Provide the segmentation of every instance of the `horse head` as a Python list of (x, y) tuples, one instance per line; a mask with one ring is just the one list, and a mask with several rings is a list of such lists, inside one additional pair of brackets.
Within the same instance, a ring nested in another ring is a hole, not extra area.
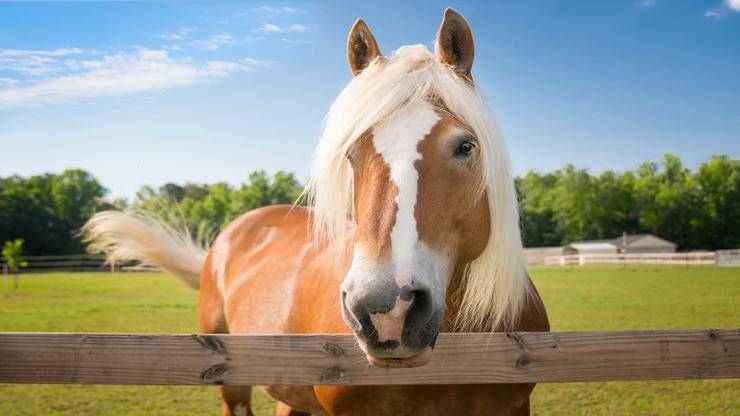
[[(314, 201), (317, 231), (336, 241), (351, 240), (352, 262), (340, 289), (342, 316), (372, 363), (379, 366), (416, 366), (428, 363), (451, 296), (459, 296), (454, 317), (464, 330), (492, 329), (511, 320), (524, 287), (521, 245), (513, 183), (501, 140), (474, 85), (471, 73), (474, 51), (471, 29), (463, 16), (448, 8), (438, 32), (436, 56), (420, 45), (404, 46), (388, 58), (383, 56), (367, 25), (360, 19), (353, 25), (348, 38), (348, 62), (354, 78), (332, 105), (317, 153), (309, 189)], [(351, 206), (353, 225), (348, 235), (343, 224), (348, 199)]]

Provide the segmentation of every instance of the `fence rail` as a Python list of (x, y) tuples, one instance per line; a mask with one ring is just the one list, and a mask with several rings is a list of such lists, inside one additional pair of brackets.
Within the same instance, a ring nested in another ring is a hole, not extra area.
[(351, 335), (161, 335), (30, 333), (0, 333), (0, 383), (50, 383), (170, 385), (224, 384), (233, 385), (308, 384), (458, 384), (670, 379), (740, 378), (740, 328), (722, 329), (535, 333), (440, 334), (432, 361), (424, 367), (400, 369), (383, 369), (370, 366)]
[(721, 267), (740, 267), (740, 249), (733, 250), (717, 250), (717, 264)]
[(668, 265), (700, 266), (705, 265), (713, 265), (717, 264), (717, 254), (714, 252), (690, 252), (686, 253), (628, 253), (616, 254), (612, 253), (596, 254), (580, 254), (553, 256), (546, 257), (544, 261), (545, 265), (576, 265), (599, 264), (645, 264)]
[[(105, 255), (85, 254), (83, 255), (34, 256), (26, 256), (22, 258), (27, 262), (27, 266), (19, 269), (18, 273), (36, 273), (66, 271), (67, 272), (90, 272), (132, 270), (133, 262), (112, 265), (106, 264)], [(0, 270), (5, 263), (4, 260), (0, 259)]]

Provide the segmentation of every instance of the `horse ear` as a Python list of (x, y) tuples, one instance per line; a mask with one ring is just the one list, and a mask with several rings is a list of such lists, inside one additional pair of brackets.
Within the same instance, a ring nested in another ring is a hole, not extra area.
[(451, 8), (447, 8), (444, 13), (444, 17), (439, 29), (437, 44), (439, 58), (442, 63), (451, 67), (457, 74), (472, 81), (471, 71), (474, 55), (474, 43), (471, 29), (465, 18), (455, 10)]
[(381, 55), (375, 39), (364, 21), (358, 18), (352, 27), (349, 34), (347, 43), (348, 63), (352, 73), (355, 77), (363, 70), (376, 58)]

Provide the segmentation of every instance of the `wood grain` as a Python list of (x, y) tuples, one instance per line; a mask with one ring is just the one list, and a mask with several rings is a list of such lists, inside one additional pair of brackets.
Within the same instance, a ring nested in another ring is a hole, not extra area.
[(382, 369), (370, 366), (351, 335), (161, 335), (30, 333), (0, 333), (0, 383), (138, 384), (142, 385), (165, 384), (189, 385), (206, 384), (251, 385), (289, 384), (452, 384), (674, 379), (740, 378), (740, 329), (722, 329), (535, 333), (440, 334), (432, 361), (424, 367), (407, 369)]

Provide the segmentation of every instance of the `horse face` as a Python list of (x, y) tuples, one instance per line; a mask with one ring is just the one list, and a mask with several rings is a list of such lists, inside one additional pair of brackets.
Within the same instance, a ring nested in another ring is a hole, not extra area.
[[(478, 142), (471, 130), (445, 110), (443, 103), (420, 98), (408, 103), (373, 127), (354, 143), (347, 155), (352, 164), (354, 179), (355, 235), (353, 260), (341, 289), (341, 301), (344, 320), (352, 329), (371, 363), (381, 366), (418, 366), (428, 362), (445, 313), (447, 287), (453, 275), (483, 252), (490, 234), (490, 219), (486, 194), (482, 192)], [(463, 16), (448, 8), (438, 34), (439, 58), (441, 63), (469, 83), (473, 56), (473, 41), (469, 26)], [(349, 35), (348, 46), (349, 66), (354, 75), (358, 75), (373, 62), (383, 63), (376, 41), (363, 21), (358, 19)]]
[(487, 198), (478, 191), (481, 179), (478, 167), (479, 154), (476, 138), (464, 125), (430, 102), (420, 100), (408, 105), (374, 128), (355, 144), (348, 156), (352, 160), (354, 175), (354, 198), (356, 229), (353, 261), (342, 287), (342, 307), (345, 320), (354, 331), (371, 362), (378, 365), (420, 365), (428, 361), (445, 312), (446, 289), (453, 273), (462, 265), (477, 257), (485, 247), (489, 233), (489, 218)]

